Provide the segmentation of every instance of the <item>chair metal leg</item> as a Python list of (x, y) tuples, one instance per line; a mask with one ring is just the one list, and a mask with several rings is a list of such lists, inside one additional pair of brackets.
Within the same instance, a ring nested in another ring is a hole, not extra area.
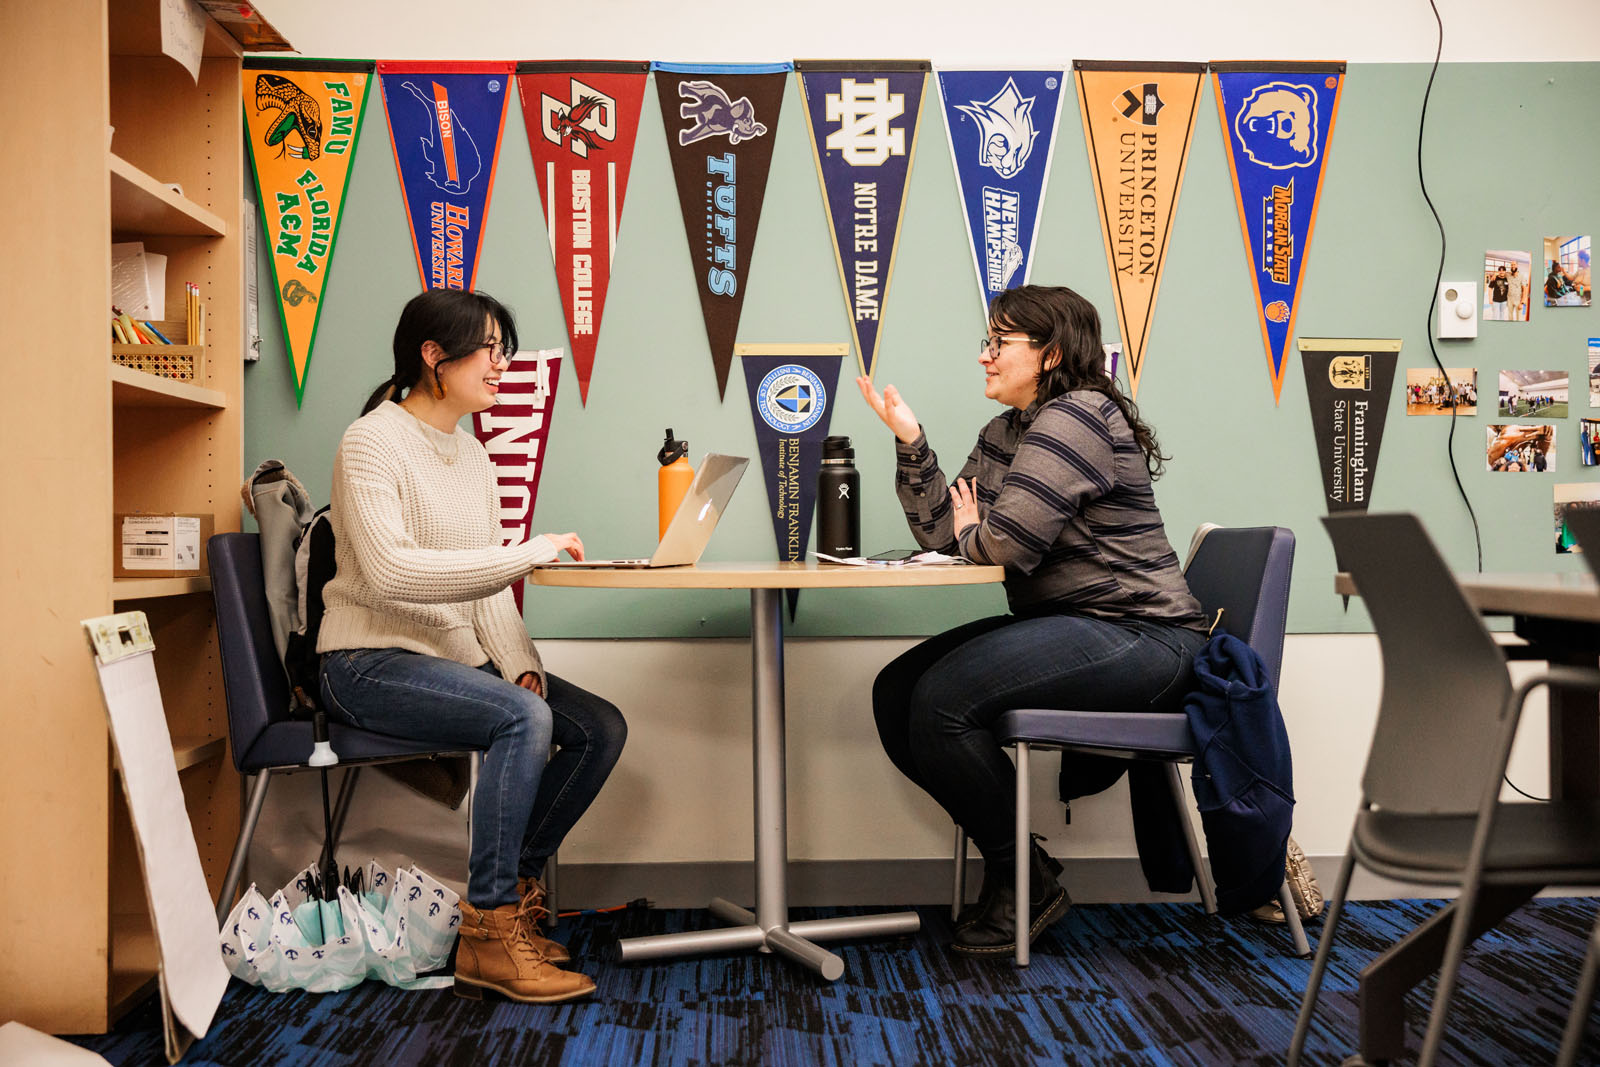
[(1557, 1059), (1557, 1067), (1573, 1067), (1582, 1044), (1595, 992), (1597, 976), (1600, 972), (1600, 922), (1597, 922), (1591, 935)]
[(558, 908), (557, 903), (557, 853), (553, 853), (547, 858), (542, 881), (545, 887), (546, 905), (549, 911), (549, 922), (552, 927), (556, 924)]
[[(482, 753), (475, 752), (470, 754), (468, 758), (469, 770), (469, 785), (465, 803), (465, 810), (467, 818), (468, 828), (467, 851), (469, 858), (472, 852), (473, 836), (473, 806), (476, 790), (478, 786), (482, 757)], [(470, 881), (470, 870), (467, 877)]]
[(217, 906), (217, 920), (219, 929), (233, 907), (235, 894), (243, 873), (249, 849), (264, 803), (270, 779), (270, 770), (257, 773), (252, 783), (237, 842), (227, 870)]
[(1016, 776), (1015, 885), (1015, 960), (1017, 967), (1029, 966), (1029, 935), (1031, 927), (1031, 895), (1030, 876), (1031, 848), (1029, 798), (1029, 777), (1030, 747), (1027, 742), (1018, 741), (1016, 745)]
[(336, 849), (343, 830), (355, 789), (362, 768), (358, 766), (349, 766), (345, 769), (335, 801), (332, 817), (332, 846)]
[(1309, 958), (1312, 954), (1302, 921), (1286, 879), (1280, 886), (1278, 896), (1279, 904), (1284, 913), (1286, 925), (1292, 940), (1294, 954), (1299, 958)]
[(1308, 980), (1285, 1067), (1298, 1067), (1309, 1030), (1322, 980), (1325, 974), (1334, 941), (1334, 936), (1354, 870), (1354, 842), (1352, 835), (1338, 876), (1328, 916), (1324, 924), (1311, 974)]
[(967, 836), (963, 827), (959, 825), (955, 826), (954, 846), (954, 874), (951, 913), (952, 923), (957, 919), (965, 903), (966, 889), (966, 872), (968, 845)]
[(1184, 841), (1195, 873), (1195, 877), (1206, 913), (1217, 914), (1214, 885), (1208, 868), (1203, 859), (1189, 813), (1189, 806), (1178, 764), (1167, 761), (1164, 766), (1169, 787), (1184, 834)]
[(1451, 1001), (1466, 947), (1473, 937), (1472, 918), (1478, 895), (1478, 885), (1475, 880), (1463, 885), (1455, 906), (1456, 910), (1444, 959), (1440, 968), (1438, 981), (1423, 1046), (1418, 1059), (1418, 1067), (1431, 1067), (1437, 1058), (1447, 1024)]

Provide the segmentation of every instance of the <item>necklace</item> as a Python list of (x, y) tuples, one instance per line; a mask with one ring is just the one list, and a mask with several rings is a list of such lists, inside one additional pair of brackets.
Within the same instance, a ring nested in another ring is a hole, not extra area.
[(415, 420), (424, 439), (432, 449), (447, 466), (453, 464), (457, 458), (459, 450), (459, 441), (452, 432), (449, 438), (451, 448), (447, 451), (440, 447), (437, 439), (443, 433), (427, 423), (411, 409), (403, 404), (396, 404)]

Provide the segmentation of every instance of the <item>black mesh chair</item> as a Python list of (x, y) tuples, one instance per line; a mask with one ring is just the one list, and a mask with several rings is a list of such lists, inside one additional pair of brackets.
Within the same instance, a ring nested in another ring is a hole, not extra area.
[(1498, 799), (1525, 697), (1540, 686), (1600, 687), (1600, 671), (1558, 666), (1513, 688), (1503, 655), (1415, 516), (1407, 514), (1349, 514), (1324, 519), (1338, 558), (1349, 569), (1373, 621), (1382, 654), (1383, 680), (1377, 722), (1361, 784), (1362, 797), (1290, 1048), (1289, 1067), (1299, 1063), (1355, 864), (1398, 882), (1460, 887), (1419, 1066), (1430, 1067), (1438, 1056), (1463, 953), (1488, 916), (1488, 905), (1503, 889), (1530, 890), (1550, 885), (1600, 885), (1600, 813), (1592, 802), (1515, 803)]
[[(309, 761), (313, 748), (313, 722), (292, 717), (288, 677), (274, 644), (263, 581), (259, 534), (229, 533), (211, 537), (208, 548), (233, 763), (250, 785), (239, 833), (218, 902), (218, 922), (223, 921), (231, 908), (272, 776), (313, 769)], [(332, 850), (361, 766), (413, 759), (477, 754), (464, 749), (441, 750), (435, 743), (397, 738), (330, 721), (329, 739), (341, 765), (346, 766), (327, 847)]]
[[(1207, 914), (1217, 913), (1214, 888), (1191, 823), (1179, 766), (1193, 761), (1197, 750), (1185, 713), (1114, 712), (1049, 709), (1018, 709), (1002, 715), (991, 730), (1002, 745), (1014, 747), (1016, 755), (1017, 861), (1016, 874), (1017, 900), (1027, 900), (1029, 889), (1029, 766), (1031, 749), (1039, 748), (1162, 762)], [(1210, 619), (1220, 617), (1218, 627), (1245, 642), (1260, 656), (1275, 687), (1280, 677), (1295, 540), (1293, 532), (1283, 527), (1225, 528), (1208, 524), (1197, 531), (1185, 571), (1186, 581)], [(1285, 881), (1277, 894), (1297, 956), (1311, 953), (1289, 886)], [(959, 912), (965, 896), (966, 836), (957, 826), (955, 844), (956, 876), (953, 912)], [(1029, 964), (1028, 938), (1016, 937), (1015, 962), (1021, 967)]]

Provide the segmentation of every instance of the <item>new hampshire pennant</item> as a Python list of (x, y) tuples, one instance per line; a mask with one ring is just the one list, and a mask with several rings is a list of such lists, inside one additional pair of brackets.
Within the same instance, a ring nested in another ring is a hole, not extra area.
[(616, 245), (649, 64), (644, 62), (560, 62), (524, 62), (517, 66), (519, 94), (564, 309), (581, 399), (586, 406), (602, 313)]
[(316, 60), (248, 59), (243, 62), (242, 93), (246, 138), (288, 353), (291, 361), (297, 405), (301, 405), (341, 217), (346, 186), (362, 123), (374, 63)]
[(1204, 65), (1193, 63), (1135, 63), (1076, 61), (1075, 67), (1080, 107), (1127, 367), (1130, 396), (1137, 396), (1166, 248), (1190, 145)]
[(931, 64), (926, 61), (807, 61), (794, 63), (806, 107), (806, 118), (851, 322), (861, 374), (872, 377), (881, 338), (883, 305), (891, 278), (910, 171), (913, 164), (920, 109)]
[(1291, 63), (1227, 62), (1210, 65), (1247, 254), (1276, 403), (1281, 396), (1288, 342), (1294, 331), (1298, 297), (1315, 222), (1318, 200), (1345, 70), (1345, 63)]
[(938, 77), (953, 161), (985, 314), (992, 298), (1004, 290), (1027, 283), (1052, 158), (1065, 71), (940, 71)]
[(721, 398), (726, 388), (785, 85), (790, 63), (759, 65), (685, 65), (653, 62), (668, 146), (695, 272), (698, 291)]
[(449, 62), (379, 61), (377, 69), (405, 206), (424, 289), (473, 289), (514, 65), (503, 62)]
[[(563, 352), (560, 348), (518, 352), (502, 374), (496, 405), (472, 415), (473, 433), (488, 452), (497, 481), (502, 545), (520, 544), (529, 537), (553, 410)], [(512, 586), (519, 611), (522, 603), (523, 582), (519, 581)]]
[[(738, 346), (750, 401), (760, 461), (768, 491), (779, 561), (804, 561), (815, 509), (816, 488), (823, 440), (828, 434), (840, 365), (850, 346), (844, 344), (769, 344)], [(791, 619), (797, 603), (798, 590), (789, 591)]]

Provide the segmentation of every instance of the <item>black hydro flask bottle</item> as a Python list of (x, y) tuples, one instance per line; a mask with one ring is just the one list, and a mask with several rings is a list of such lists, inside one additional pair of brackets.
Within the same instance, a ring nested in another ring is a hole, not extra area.
[(859, 474), (853, 463), (854, 454), (849, 436), (831, 436), (824, 439), (818, 481), (817, 514), (817, 551), (842, 558), (857, 557), (861, 550), (859, 489), (860, 483)]

